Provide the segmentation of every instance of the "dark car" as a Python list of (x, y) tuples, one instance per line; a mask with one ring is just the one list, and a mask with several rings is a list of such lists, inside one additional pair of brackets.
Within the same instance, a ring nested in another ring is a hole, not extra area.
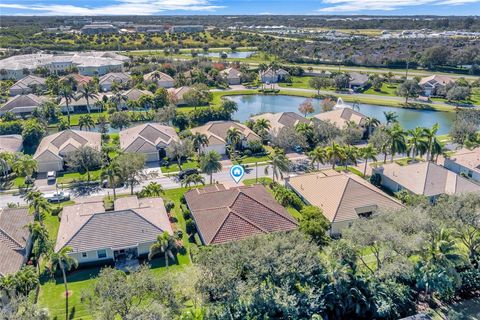
[(181, 180), (182, 180), (187, 176), (194, 174), (198, 174), (199, 173), (198, 169), (193, 168), (189, 168), (182, 171), (178, 174), (178, 178)]

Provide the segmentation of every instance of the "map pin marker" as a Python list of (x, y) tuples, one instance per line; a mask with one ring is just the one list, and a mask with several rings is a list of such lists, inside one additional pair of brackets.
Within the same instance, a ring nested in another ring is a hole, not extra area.
[(245, 172), (243, 167), (239, 165), (233, 165), (230, 170), (230, 174), (233, 180), (238, 184), (243, 177)]

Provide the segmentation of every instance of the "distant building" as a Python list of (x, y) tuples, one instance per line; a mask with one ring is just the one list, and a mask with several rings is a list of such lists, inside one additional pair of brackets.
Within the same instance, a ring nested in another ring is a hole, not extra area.
[(84, 18), (76, 18), (68, 19), (64, 20), (64, 24), (67, 25), (82, 25), (91, 24), (92, 22), (92, 18), (82, 17)]
[(161, 25), (135, 25), (134, 28), (136, 32), (141, 33), (163, 33), (168, 30), (167, 29), (165, 26)]
[(263, 83), (276, 83), (285, 79), (285, 77), (289, 75), (288, 71), (281, 69), (274, 70), (270, 68), (262, 72), (259, 72), (260, 78)]
[(204, 30), (204, 26), (202, 25), (177, 25), (175, 26), (171, 26), (169, 30), (170, 33), (190, 33), (203, 32)]
[(102, 34), (113, 34), (118, 33), (118, 28), (114, 26), (111, 24), (89, 24), (91, 25), (86, 25), (81, 28), (80, 32), (83, 34), (89, 35)]
[(169, 87), (168, 92), (171, 96), (173, 98), (176, 100), (176, 105), (185, 105), (185, 102), (183, 98), (184, 94), (191, 90), (191, 88), (187, 86), (181, 86), (183, 87), (175, 88), (170, 88)]
[(17, 115), (23, 116), (31, 114), (34, 110), (38, 108), (41, 104), (50, 100), (50, 98), (45, 96), (39, 96), (32, 94), (20, 94), (22, 95), (17, 95), (7, 101), (4, 105), (0, 107), (0, 116), (7, 112), (11, 112)]
[(154, 71), (144, 75), (144, 80), (150, 82), (156, 83), (158, 87), (166, 88), (170, 88), (174, 87), (174, 79), (169, 75), (165, 73), (158, 71)]
[(6, 152), (13, 153), (22, 151), (23, 147), (23, 139), (21, 135), (13, 134), (11, 135), (0, 135), (0, 153), (2, 152)]
[(131, 76), (128, 74), (121, 72), (113, 72), (104, 75), (99, 78), (99, 85), (101, 90), (107, 92), (105, 91), (110, 91), (113, 83), (122, 84), (120, 85), (125, 85), (131, 80)]
[(28, 75), (20, 80), (10, 87), (10, 96), (13, 96), (21, 94), (27, 94), (43, 90), (46, 88), (46, 79), (32, 75)]
[(220, 74), (226, 78), (228, 84), (231, 85), (239, 85), (241, 82), (241, 72), (234, 68), (228, 68), (226, 69), (221, 71)]
[(429, 96), (436, 95), (439, 89), (444, 87), (455, 82), (453, 78), (443, 75), (433, 75), (431, 76), (422, 78), (419, 83), (419, 84), (423, 91), (423, 95), (428, 97)]
[(445, 159), (444, 166), (448, 169), (454, 172), (465, 176), (480, 183), (480, 147), (472, 150), (464, 149), (456, 151), (454, 155)]
[(350, 72), (352, 73), (349, 73), (350, 79), (349, 84), (349, 88), (353, 90), (357, 90), (362, 88), (368, 83), (369, 79), (368, 75), (366, 74), (354, 72)]

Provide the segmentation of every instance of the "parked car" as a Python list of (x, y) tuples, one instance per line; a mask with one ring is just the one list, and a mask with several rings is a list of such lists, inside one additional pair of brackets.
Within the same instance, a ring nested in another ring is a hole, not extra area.
[(66, 201), (70, 200), (70, 194), (67, 192), (66, 192), (60, 191), (62, 192), (45, 194), (44, 197), (48, 202), (54, 203)]
[(192, 168), (188, 168), (190, 169), (186, 169), (180, 172), (178, 175), (179, 180), (183, 180), (185, 177), (193, 174), (197, 174), (199, 173), (198, 169)]
[(54, 171), (50, 171), (48, 172), (47, 173), (47, 182), (55, 182), (56, 178), (56, 172)]

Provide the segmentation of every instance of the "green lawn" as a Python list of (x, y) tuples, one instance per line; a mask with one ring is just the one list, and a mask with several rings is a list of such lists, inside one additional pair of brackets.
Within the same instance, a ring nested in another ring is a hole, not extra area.
[(312, 89), (312, 87), (310, 87), (309, 82), (312, 77), (310, 76), (292, 76), (291, 79), (292, 83), (278, 83), (279, 87), (292, 88)]
[[(69, 173), (60, 173), (57, 178), (57, 183), (60, 184), (67, 184), (77, 182), (83, 182), (87, 181), (87, 174), (85, 173), (73, 172)], [(100, 180), (101, 170), (99, 169), (100, 170), (95, 170), (90, 172), (90, 175), (91, 181), (98, 181)]]
[(168, 166), (162, 166), (161, 169), (162, 173), (166, 173), (179, 172), (179, 171), (191, 168), (198, 168), (198, 162), (195, 160), (190, 159), (187, 161), (182, 163), (181, 168), (181, 170), (179, 167), (177, 163), (176, 162), (172, 163)]
[(392, 83), (393, 84), (383, 83), (381, 88), (380, 91), (376, 91), (371, 87), (367, 90), (362, 93), (369, 94), (388, 96), (397, 96), (396, 91), (398, 87), (398, 84)]

